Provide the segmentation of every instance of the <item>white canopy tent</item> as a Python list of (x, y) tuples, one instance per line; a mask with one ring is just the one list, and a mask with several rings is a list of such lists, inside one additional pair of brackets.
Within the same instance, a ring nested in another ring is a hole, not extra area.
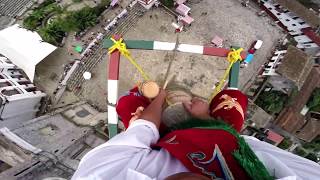
[(54, 46), (48, 43), (44, 42), (37, 32), (33, 32), (28, 30), (21, 27), (17, 24), (0, 31), (0, 54), (5, 56), (14, 64), (23, 70), (32, 82), (34, 80), (35, 66), (42, 60), (55, 50), (57, 47)]

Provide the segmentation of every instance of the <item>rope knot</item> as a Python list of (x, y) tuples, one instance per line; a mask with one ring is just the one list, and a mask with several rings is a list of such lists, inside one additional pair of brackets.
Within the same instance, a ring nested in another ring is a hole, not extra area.
[(150, 79), (149, 77), (143, 70), (140, 66), (131, 56), (130, 52), (127, 48), (125, 43), (123, 42), (123, 38), (118, 39), (120, 40), (116, 40), (113, 38), (110, 39), (115, 43), (108, 49), (108, 53), (110, 54), (114, 52), (116, 50), (118, 50), (122, 56), (123, 55), (133, 66), (138, 70), (145, 80), (149, 80)]
[(211, 96), (208, 100), (210, 103), (214, 97), (222, 90), (224, 84), (227, 79), (231, 69), (234, 63), (235, 63), (242, 60), (241, 53), (243, 50), (243, 48), (236, 49), (232, 48), (228, 54), (227, 57), (228, 62), (229, 60), (229, 65), (224, 74), (218, 85), (214, 90), (214, 91)]
[(243, 50), (243, 48), (240, 48), (236, 50), (233, 48), (232, 48), (230, 52), (229, 52), (227, 56), (227, 61), (228, 59), (229, 63), (233, 63), (232, 64), (239, 60), (240, 61), (242, 60), (241, 53)]
[(128, 56), (130, 56), (130, 53), (126, 46), (127, 45), (123, 42), (123, 38), (118, 39), (120, 40), (116, 40), (113, 38), (110, 39), (115, 43), (108, 49), (108, 53), (110, 54), (114, 52), (116, 50), (117, 50), (123, 55), (127, 57)]

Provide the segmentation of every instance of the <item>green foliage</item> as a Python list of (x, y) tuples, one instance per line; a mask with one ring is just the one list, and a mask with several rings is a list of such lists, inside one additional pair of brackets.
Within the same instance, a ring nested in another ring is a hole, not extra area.
[(71, 0), (75, 3), (79, 3), (83, 1), (82, 0)]
[(37, 10), (35, 11), (33, 11), (31, 15), (28, 16), (28, 17), (24, 19), (23, 24), (24, 27), (30, 30), (34, 30), (39, 26), (40, 26), (43, 19), (44, 19), (45, 15), (43, 12), (44, 11)]
[(63, 25), (58, 22), (60, 21), (55, 21), (51, 23), (44, 27), (39, 29), (39, 31), (38, 31), (40, 35), (43, 39), (45, 41), (49, 43), (56, 44), (60, 43), (65, 35), (65, 32), (62, 26)]
[(309, 153), (305, 158), (306, 158), (315, 162), (319, 161), (318, 160), (318, 159), (317, 155), (313, 153)]
[(320, 89), (318, 88), (314, 90), (308, 102), (307, 101), (307, 105), (310, 109), (310, 111), (313, 111), (320, 112)]
[(91, 27), (95, 25), (97, 21), (97, 16), (95, 8), (85, 7), (84, 8), (78, 11), (73, 12), (68, 16), (68, 20), (67, 24), (68, 22), (71, 28), (72, 27), (79, 31), (82, 31), (89, 27)]
[(265, 110), (266, 112), (274, 114), (275, 113), (280, 113), (281, 111), (284, 107), (288, 99), (288, 96), (285, 94), (279, 91), (265, 91), (261, 93), (258, 98), (255, 102), (258, 106)]
[(320, 152), (320, 138), (319, 136), (311, 142), (309, 143), (305, 143), (303, 144), (303, 148), (307, 149), (311, 151), (318, 152)]
[(174, 1), (172, 0), (162, 0), (162, 3), (166, 6), (170, 8), (172, 8), (174, 5)]
[(303, 149), (301, 147), (297, 147), (294, 151), (294, 153), (302, 157), (305, 157), (307, 154), (307, 152)]
[(94, 8), (95, 10), (96, 15), (99, 16), (101, 15), (104, 10), (106, 10), (106, 7), (110, 5), (111, 1), (112, 0), (101, 0), (101, 2)]
[[(34, 10), (29, 16), (24, 19), (23, 23), (24, 27), (30, 30), (37, 30), (41, 37), (47, 42), (54, 44), (59, 44), (67, 32), (74, 31), (78, 32), (83, 31), (89, 27), (96, 25), (98, 16), (104, 11), (111, 1), (109, 0), (102, 0), (100, 4), (93, 8), (88, 7), (84, 7), (83, 9), (76, 11), (72, 12), (68, 12), (63, 9), (56, 4), (54, 0), (48, 0), (36, 7)], [(45, 24), (43, 27), (39, 28), (44, 22), (43, 22), (48, 16), (53, 14), (57, 16), (49, 23)], [(82, 1), (78, 0), (76, 1)]]
[(56, 1), (45, 1), (44, 3), (39, 5), (39, 7), (35, 8), (31, 14), (27, 17), (24, 19), (23, 24), (24, 27), (30, 30), (35, 30), (41, 25), (43, 20), (50, 14), (54, 12), (59, 13), (61, 13), (62, 9), (58, 6), (55, 4), (52, 3)]
[(292, 144), (292, 140), (291, 142), (290, 139), (287, 138), (283, 139), (283, 141), (277, 146), (280, 148), (285, 150), (289, 148)]

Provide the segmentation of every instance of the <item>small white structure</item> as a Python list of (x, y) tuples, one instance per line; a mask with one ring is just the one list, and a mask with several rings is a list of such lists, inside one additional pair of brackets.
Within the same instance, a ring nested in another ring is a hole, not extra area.
[(48, 43), (44, 42), (37, 32), (33, 32), (26, 29), (22, 28), (17, 24), (0, 31), (0, 53), (8, 58), (16, 65), (24, 71), (32, 82), (34, 78), (35, 68), (36, 65), (55, 50), (57, 47), (54, 46)]
[(22, 72), (22, 70), (15, 65), (7, 58), (0, 54), (0, 113), (0, 119), (1, 117), (0, 126), (14, 127), (13, 123), (14, 124), (20, 123), (23, 121), (29, 120), (35, 118), (40, 106), (40, 102), (46, 94), (38, 90), (32, 83)]
[(297, 48), (302, 49), (311, 49), (313, 48), (318, 49), (319, 46), (311, 40), (308, 36), (304, 35), (298, 35), (300, 36), (295, 36), (294, 38), (297, 43)]
[(223, 45), (223, 39), (220, 37), (216, 35), (215, 35), (213, 39), (211, 40), (211, 44), (212, 43), (218, 47), (222, 47)]
[(119, 19), (127, 15), (128, 13), (127, 9), (123, 9), (120, 13), (120, 14), (117, 15), (117, 19), (118, 17)]
[(183, 4), (180, 4), (176, 9), (175, 11), (181, 15), (183, 16), (187, 16), (189, 12), (189, 11), (192, 9), (187, 6)]
[(191, 26), (191, 23), (195, 20), (193, 18), (187, 15), (183, 17), (182, 16), (181, 21), (184, 25)]
[(138, 0), (138, 1), (144, 8), (149, 9), (156, 3), (156, 0)]
[(109, 32), (107, 31), (109, 31), (115, 26), (117, 25), (118, 21), (118, 19), (120, 19), (126, 16), (128, 13), (127, 9), (125, 9), (121, 11), (120, 14), (119, 14), (111, 21), (109, 21), (108, 25), (104, 27), (105, 31)]
[(86, 71), (86, 72), (83, 73), (83, 78), (86, 80), (90, 80), (92, 76), (92, 74), (91, 73)]
[(114, 18), (110, 23), (109, 21), (108, 25), (103, 29), (108, 32), (109, 31), (117, 24), (117, 18)]
[(183, 29), (183, 26), (174, 22), (171, 23), (171, 25), (175, 28), (176, 32), (178, 30), (180, 33)]
[(257, 50), (260, 49), (263, 43), (263, 41), (261, 40), (257, 40), (254, 46), (254, 50), (255, 49)]
[(273, 16), (277, 18), (282, 25), (287, 30), (290, 35), (294, 36), (295, 41), (297, 42), (297, 46), (296, 47), (303, 50), (307, 52), (314, 52), (318, 51), (319, 47), (316, 43), (305, 35), (303, 30), (306, 29), (310, 28), (310, 24), (309, 26), (304, 20), (297, 16), (293, 13), (278, 4), (274, 3), (271, 2), (273, 1), (265, 0), (261, 0), (264, 2), (263, 5), (267, 10), (268, 11), (273, 14)]
[(282, 7), (278, 4), (274, 4), (270, 2), (267, 0), (261, 0), (264, 2), (263, 5), (264, 6), (286, 27), (289, 32), (290, 35), (297, 35), (302, 33), (301, 29), (309, 27), (311, 27), (306, 23), (300, 18), (296, 16), (292, 13), (286, 9)]
[(278, 74), (276, 72), (277, 65), (279, 65), (285, 54), (286, 54), (287, 50), (283, 50), (279, 51), (275, 51), (273, 56), (268, 63), (265, 68), (263, 73), (261, 74), (264, 76), (277, 76)]
[(112, 3), (111, 1), (110, 6), (114, 7), (115, 6), (119, 3), (118, 0), (112, 0)]

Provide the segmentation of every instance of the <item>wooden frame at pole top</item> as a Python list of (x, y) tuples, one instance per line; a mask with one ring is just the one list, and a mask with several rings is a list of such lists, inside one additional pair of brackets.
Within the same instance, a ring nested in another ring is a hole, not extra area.
[[(107, 99), (108, 111), (108, 129), (109, 139), (116, 135), (118, 130), (118, 116), (116, 110), (116, 106), (118, 98), (118, 85), (120, 65), (120, 53), (117, 49), (110, 54), (108, 78), (108, 95)], [(238, 81), (240, 66), (240, 62), (236, 62), (233, 66), (229, 75), (228, 88), (238, 88)], [(150, 41), (136, 41), (138, 40), (130, 41), (129, 39), (127, 48), (132, 49), (144, 49), (153, 50), (156, 42)], [(203, 48), (202, 52), (197, 52), (204, 55), (226, 57), (229, 50), (222, 48), (204, 47), (200, 47)], [(104, 40), (104, 48), (108, 48), (112, 46), (111, 40)], [(115, 40), (120, 40), (121, 36), (119, 35), (114, 35), (113, 38)], [(241, 55), (244, 59), (246, 57), (246, 53), (242, 53)], [(171, 50), (171, 48), (167, 49), (161, 49), (164, 50)], [(189, 49), (191, 49), (187, 47), (191, 45), (184, 45)], [(198, 53), (196, 52), (189, 52), (192, 53)]]

